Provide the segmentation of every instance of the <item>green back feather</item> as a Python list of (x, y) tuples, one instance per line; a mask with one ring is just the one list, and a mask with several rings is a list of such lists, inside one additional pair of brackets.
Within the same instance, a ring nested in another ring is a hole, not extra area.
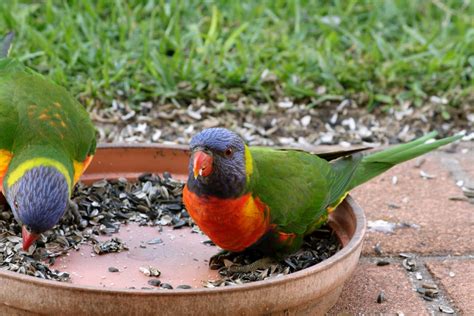
[(254, 171), (246, 189), (270, 207), (272, 224), (276, 224), (279, 230), (288, 233), (304, 234), (309, 233), (321, 223), (320, 219), (327, 215), (327, 207), (336, 205), (349, 190), (373, 178), (397, 164), (416, 157), (460, 138), (462, 136), (455, 136), (427, 143), (436, 136), (436, 133), (431, 133), (419, 139), (379, 152), (365, 156), (355, 154), (329, 162), (315, 155), (301, 151), (289, 150), (278, 150), (261, 147), (250, 147), (254, 165)]
[(87, 112), (64, 88), (21, 64), (18, 60), (11, 58), (2, 58), (0, 62), (0, 149), (5, 149), (13, 152), (13, 158), (10, 165), (10, 170), (23, 161), (41, 156), (53, 158), (61, 162), (72, 172), (72, 160), (82, 161), (89, 155), (94, 153), (96, 145), (96, 132)]
[(282, 231), (303, 234), (310, 223), (321, 216), (320, 211), (327, 202), (327, 193), (329, 189), (329, 175), (331, 171), (330, 165), (324, 160), (314, 155), (302, 151), (278, 150), (261, 147), (250, 147), (254, 165), (254, 169), (248, 189), (257, 197), (270, 207), (272, 223), (277, 224)]

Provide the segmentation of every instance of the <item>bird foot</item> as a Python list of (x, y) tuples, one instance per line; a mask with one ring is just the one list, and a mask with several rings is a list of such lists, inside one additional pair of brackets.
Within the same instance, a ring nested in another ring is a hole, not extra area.
[(72, 218), (73, 223), (78, 224), (79, 224), (82, 218), (82, 217), (79, 212), (78, 206), (74, 201), (70, 200), (68, 202), (67, 210), (66, 208), (66, 213), (68, 217)]
[(276, 263), (276, 261), (272, 258), (268, 257), (264, 257), (264, 258), (259, 259), (250, 264), (241, 266), (242, 265), (232, 265), (228, 268), (228, 272), (233, 273), (245, 273), (254, 272), (257, 270), (262, 270), (268, 268), (272, 265)]
[(211, 257), (209, 261), (209, 265), (210, 269), (214, 270), (218, 270), (224, 266), (225, 266), (225, 264), (224, 260), (231, 260), (238, 254), (229, 251), (223, 250), (221, 250), (216, 254)]

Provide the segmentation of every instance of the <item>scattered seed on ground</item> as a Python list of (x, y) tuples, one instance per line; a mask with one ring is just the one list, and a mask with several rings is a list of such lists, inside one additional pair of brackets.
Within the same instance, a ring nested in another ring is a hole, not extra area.
[(114, 273), (119, 272), (119, 269), (115, 267), (109, 267), (108, 270), (109, 272)]
[(179, 285), (175, 288), (178, 289), (190, 289), (193, 288), (189, 285)]
[(382, 260), (378, 260), (380, 261), (377, 261), (376, 265), (379, 266), (385, 266), (390, 264), (390, 262), (388, 261)]
[(425, 295), (429, 297), (433, 298), (437, 297), (438, 293), (438, 290), (436, 289), (426, 289), (425, 291)]
[(386, 300), (384, 291), (380, 291), (380, 292), (377, 297), (377, 303), (381, 304), (382, 303)]
[(374, 252), (378, 255), (382, 255), (383, 251), (382, 253), (382, 249), (380, 243), (381, 242), (377, 242), (373, 249), (374, 249)]
[(439, 310), (444, 313), (449, 314), (454, 314), (455, 311), (450, 307), (445, 305), (439, 305)]
[(422, 285), (423, 288), (428, 289), (438, 289), (437, 285), (433, 284), (434, 283), (423, 282)]
[(160, 238), (155, 238), (153, 239), (148, 241), (147, 244), (152, 245), (158, 244), (162, 244), (163, 242), (164, 241)]
[(412, 258), (405, 258), (402, 262), (403, 267), (408, 271), (415, 271), (417, 269), (417, 265), (415, 260)]

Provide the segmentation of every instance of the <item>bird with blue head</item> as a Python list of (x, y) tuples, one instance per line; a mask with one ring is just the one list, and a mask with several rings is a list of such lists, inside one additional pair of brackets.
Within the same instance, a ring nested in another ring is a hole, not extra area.
[(13, 35), (9, 34), (6, 38), (0, 54), (0, 190), (6, 198), (15, 218), (22, 226), (23, 249), (26, 250), (39, 238), (40, 234), (52, 228), (57, 224), (70, 205), (70, 198), (74, 185), (92, 160), (96, 145), (96, 132), (87, 112), (66, 90), (39, 74), (23, 65), (16, 59), (8, 56)]
[(313, 232), (327, 221), (329, 215), (343, 200), (351, 189), (366, 182), (396, 165), (459, 139), (462, 136), (454, 136), (436, 140), (434, 132), (406, 144), (402, 144), (386, 150), (366, 155), (356, 154), (345, 154), (337, 159), (330, 160), (337, 157), (326, 160), (316, 155), (299, 150), (289, 150), (260, 147), (248, 147), (236, 133), (223, 128), (210, 128), (202, 131), (193, 137), (190, 144), (191, 154), (188, 179), (183, 192), (183, 201), (190, 215), (203, 232), (217, 245), (230, 252), (240, 252), (249, 248), (260, 250), (265, 253), (278, 256), (290, 253), (300, 248), (304, 237)]
[(8, 185), (10, 174), (5, 177), (7, 184), (3, 186), (5, 188), (4, 192), (16, 220), (22, 224), (23, 247), (26, 251), (35, 240), (39, 238), (40, 233), (47, 231), (57, 224), (64, 214), (68, 206), (69, 196), (69, 186), (65, 177), (60, 171), (53, 167), (39, 165), (28, 170), (17, 180)]

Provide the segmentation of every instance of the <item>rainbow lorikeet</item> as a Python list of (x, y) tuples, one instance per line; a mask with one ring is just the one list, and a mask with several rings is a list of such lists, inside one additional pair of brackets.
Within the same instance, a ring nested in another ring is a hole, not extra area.
[(248, 248), (257, 249), (268, 255), (282, 255), (296, 251), (301, 246), (304, 236), (310, 234), (326, 222), (329, 213), (337, 207), (351, 189), (373, 178), (397, 164), (416, 157), (462, 137), (454, 136), (434, 141), (435, 132), (429, 134), (409, 143), (365, 156), (359, 153), (328, 161), (313, 154), (297, 150), (283, 150), (260, 147), (248, 147), (238, 135), (224, 128), (212, 128), (204, 130), (192, 138), (190, 145), (192, 154), (189, 166), (189, 176), (183, 192), (184, 203), (190, 215), (203, 232), (217, 245), (227, 251), (240, 252)]
[(0, 190), (5, 196), (17, 221), (22, 224), (23, 249), (27, 250), (40, 234), (56, 225), (69, 206), (69, 200), (73, 187), (92, 159), (96, 146), (96, 132), (86, 110), (64, 89), (31, 69), (24, 66), (17, 59), (7, 57), (13, 35), (9, 34), (6, 38), (0, 57)]

